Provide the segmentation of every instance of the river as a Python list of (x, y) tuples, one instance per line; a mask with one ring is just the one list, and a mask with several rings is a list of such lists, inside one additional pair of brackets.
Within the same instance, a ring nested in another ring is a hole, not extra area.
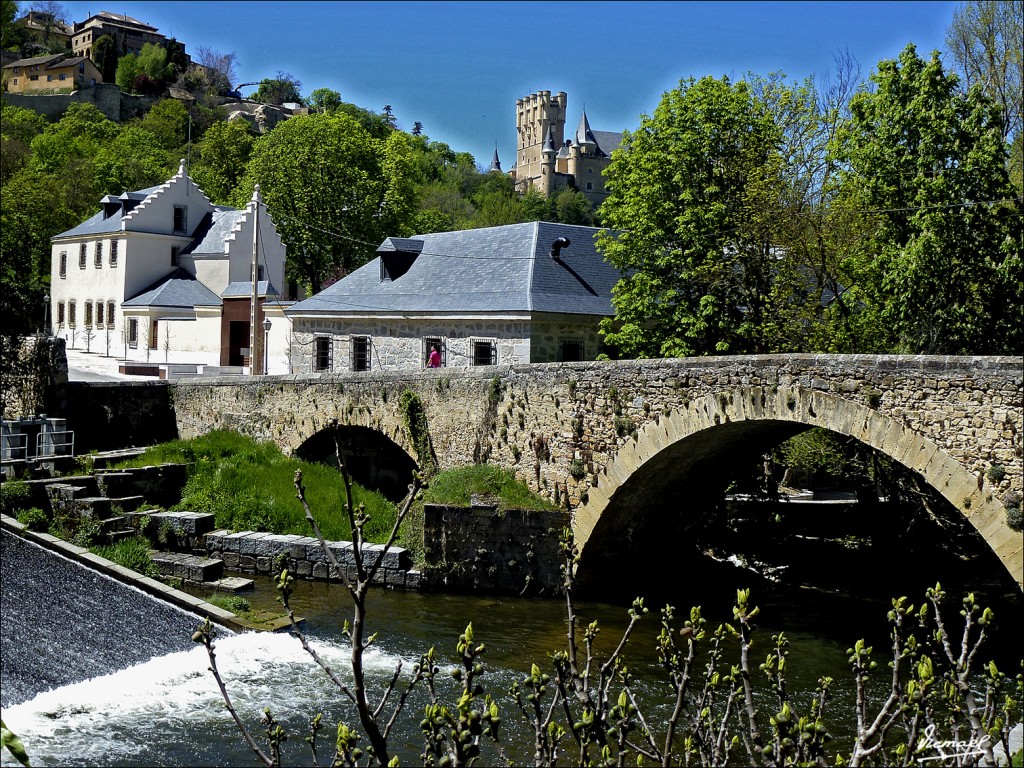
[[(22, 738), (36, 766), (228, 766), (257, 764), (225, 710), (201, 646), (166, 654), (114, 673), (58, 688), (4, 710), (4, 721)], [(499, 699), (506, 754), (518, 764), (531, 761), (532, 739), (506, 693), (512, 682), (529, 670), (532, 661), (548, 670), (547, 653), (565, 645), (565, 613), (563, 601), (378, 591), (371, 596), (368, 622), (371, 632), (379, 632), (379, 641), (367, 654), (371, 682), (378, 689), (400, 661), (408, 671), (423, 650), (435, 645), (442, 663), (454, 663), (456, 638), (472, 621), (476, 640), (486, 644), (484, 686)], [(772, 634), (784, 628), (791, 641), (790, 689), (810, 692), (819, 676), (828, 675), (837, 680), (829, 720), (838, 744), (846, 740), (853, 699), (846, 649), (862, 636), (881, 650), (888, 644), (885, 617), (888, 600), (848, 598), (809, 590), (774, 587), (752, 597), (762, 607), (755, 666), (769, 650)], [(259, 721), (263, 707), (269, 705), (291, 735), (285, 746), (285, 764), (311, 764), (304, 738), (310, 717), (322, 709), (326, 726), (321, 735), (321, 763), (330, 758), (335, 724), (340, 714), (354, 725), (350, 710), (296, 641), (286, 634), (249, 633), (217, 639), (217, 660), (237, 708), (255, 733), (263, 733)], [(350, 616), (348, 595), (341, 586), (299, 581), (292, 602), (320, 653), (345, 677), (348, 650), (342, 638), (342, 622)], [(654, 606), (626, 651), (642, 696), (657, 723), (668, 706), (665, 689), (658, 683), (653, 648), (658, 626), (658, 607)], [(582, 621), (600, 620), (602, 648), (615, 641), (625, 622), (624, 607), (590, 602), (578, 606)], [(419, 764), (422, 747), (418, 726), (424, 698), (414, 698), (395, 747), (404, 765)], [(262, 578), (249, 596), (254, 608), (276, 607), (272, 582)], [(1020, 600), (1013, 601), (1002, 618), (1004, 627), (1019, 638)], [(679, 608), (700, 602), (700, 584), (678, 591)], [(706, 609), (710, 624), (730, 618), (731, 605), (723, 603)], [(444, 675), (446, 695), (454, 684)], [(2, 764), (14, 764), (5, 752)]]

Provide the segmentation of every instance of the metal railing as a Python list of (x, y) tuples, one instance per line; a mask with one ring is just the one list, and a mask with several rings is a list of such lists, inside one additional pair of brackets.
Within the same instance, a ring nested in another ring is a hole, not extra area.
[(5, 462), (12, 461), (25, 461), (28, 457), (28, 435), (21, 433), (4, 433), (2, 436), (2, 444), (0, 444), (0, 459)]
[(74, 430), (42, 432), (36, 436), (36, 451), (35, 456), (39, 458), (61, 456), (74, 456)]

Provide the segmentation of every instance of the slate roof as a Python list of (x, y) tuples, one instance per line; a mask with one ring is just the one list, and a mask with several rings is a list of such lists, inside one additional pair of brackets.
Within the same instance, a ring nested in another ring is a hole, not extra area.
[(246, 211), (233, 209), (225, 207), (219, 207), (209, 216), (205, 217), (193, 235), (193, 241), (184, 249), (182, 253), (203, 254), (223, 254), (225, 250), (225, 241), (230, 235), (235, 224), (245, 216)]
[[(123, 214), (120, 208), (107, 218), (103, 218), (105, 213), (101, 210), (85, 221), (73, 228), (54, 236), (52, 239), (67, 237), (82, 236), (120, 232)], [(135, 192), (125, 193), (129, 198), (141, 202), (160, 187), (155, 186)], [(116, 200), (113, 196), (105, 196), (103, 199), (104, 203), (109, 198)]]
[[(393, 281), (381, 278), (380, 256), (314, 296), (293, 305), (286, 313), (334, 314), (388, 312), (447, 313), (485, 312), (540, 312), (612, 316), (611, 291), (620, 275), (596, 250), (593, 239), (597, 228), (538, 222), (479, 229), (419, 235), (411, 239), (423, 242), (423, 248), (408, 271)], [(559, 237), (568, 237), (572, 244), (561, 251), (559, 262), (550, 257), (551, 244)]]
[(610, 156), (613, 150), (618, 149), (622, 143), (623, 137), (623, 132), (613, 132), (593, 130), (591, 132), (595, 139), (599, 147), (606, 155)]
[(122, 307), (181, 307), (186, 308), (200, 306), (222, 306), (222, 301), (212, 291), (181, 267), (170, 274), (162, 278), (135, 296), (122, 303)]
[[(252, 297), (252, 281), (238, 281), (229, 283), (221, 295), (222, 298)], [(267, 281), (258, 281), (257, 288), (257, 296), (278, 296), (280, 295), (274, 286)]]

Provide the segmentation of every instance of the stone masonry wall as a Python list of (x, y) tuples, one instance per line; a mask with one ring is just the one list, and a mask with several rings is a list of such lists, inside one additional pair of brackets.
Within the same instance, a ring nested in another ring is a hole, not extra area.
[[(340, 569), (352, 580), (356, 576), (352, 542), (327, 542), (339, 566), (334, 568), (316, 537), (250, 532), (231, 533), (222, 529), (205, 535), (205, 546), (209, 557), (222, 559), (226, 568), (231, 571), (275, 575), (283, 557), (300, 578), (323, 580), (341, 580)], [(420, 574), (412, 569), (412, 560), (407, 550), (393, 547), (384, 554), (375, 582), (389, 587), (414, 590), (420, 587)], [(367, 544), (363, 547), (364, 563), (369, 567), (383, 552), (383, 545)]]
[(424, 554), (428, 565), (423, 574), (423, 586), (453, 590), (481, 590), (533, 595), (556, 593), (562, 585), (560, 542), (560, 532), (571, 524), (568, 512), (510, 510), (501, 512), (493, 505), (482, 505), (466, 508), (427, 504), (424, 508)]

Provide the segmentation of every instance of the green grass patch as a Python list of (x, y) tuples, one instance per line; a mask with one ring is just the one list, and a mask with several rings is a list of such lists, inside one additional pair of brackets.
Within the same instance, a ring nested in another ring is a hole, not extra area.
[(473, 495), (489, 496), (497, 500), (499, 509), (554, 510), (559, 509), (549, 501), (537, 495), (525, 484), (517, 480), (512, 471), (489, 465), (471, 465), (442, 472), (431, 478), (429, 486), (424, 493), (424, 502), (457, 506), (469, 506)]
[(147, 576), (158, 576), (159, 572), (149, 555), (150, 546), (149, 542), (140, 537), (121, 540), (114, 544), (88, 547), (91, 552), (113, 562)]
[(211, 604), (224, 610), (229, 611), (238, 615), (251, 612), (251, 605), (249, 601), (243, 597), (237, 595), (219, 594), (214, 594), (207, 597), (206, 601)]
[[(118, 465), (119, 468), (145, 466), (162, 463), (184, 463), (188, 465), (188, 477), (181, 503), (174, 509), (215, 514), (217, 527), (236, 531), (253, 530), (284, 534), (310, 535), (311, 531), (300, 502), (295, 498), (294, 471), (301, 469), (308, 502), (325, 538), (329, 540), (351, 540), (351, 532), (344, 509), (345, 494), (342, 477), (336, 468), (285, 457), (273, 443), (261, 443), (235, 432), (219, 430), (192, 440), (180, 440), (154, 446), (141, 456)], [(364, 504), (370, 520), (363, 528), (368, 541), (383, 542), (391, 531), (398, 511), (383, 495), (355, 484), (353, 490), (355, 505)]]

